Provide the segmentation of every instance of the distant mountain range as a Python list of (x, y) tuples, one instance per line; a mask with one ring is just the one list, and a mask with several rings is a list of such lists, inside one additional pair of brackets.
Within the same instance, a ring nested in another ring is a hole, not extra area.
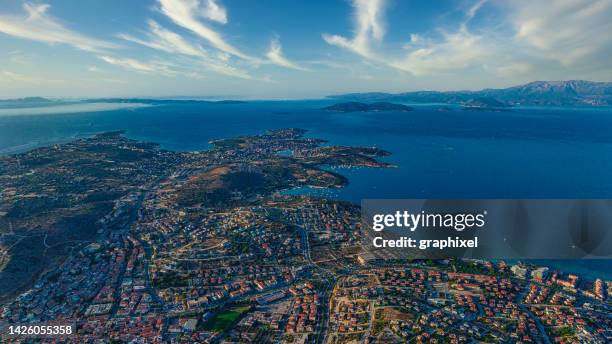
[(113, 103), (138, 103), (154, 105), (163, 104), (183, 104), (198, 103), (221, 104), (240, 104), (247, 103), (247, 101), (237, 100), (212, 100), (190, 99), (163, 99), (141, 98), (94, 98), (92, 99), (86, 99), (85, 102), (91, 102), (98, 103), (96, 102)]
[(324, 110), (334, 112), (383, 112), (387, 111), (400, 112), (412, 111), (414, 109), (405, 105), (400, 104), (396, 104), (385, 102), (377, 102), (369, 104), (364, 103), (360, 102), (344, 102), (325, 107)]
[(26, 97), (22, 98), (10, 99), (0, 100), (0, 109), (12, 108), (31, 107), (39, 107), (53, 105), (61, 105), (62, 102), (48, 99), (41, 97)]
[(13, 99), (1, 100), (4, 102), (8, 102), (25, 103), (29, 103), (33, 102), (40, 103), (44, 102), (45, 103), (52, 102), (52, 100), (42, 97), (25, 97), (23, 98), (19, 98)]
[(67, 105), (83, 103), (118, 103), (158, 105), (177, 104), (184, 104), (201, 103), (225, 105), (238, 104), (246, 103), (246, 101), (236, 100), (209, 100), (187, 99), (163, 99), (141, 98), (96, 98), (79, 100), (61, 99), (50, 99), (42, 97), (26, 97), (24, 98), (8, 99), (0, 100), (0, 109), (40, 107), (62, 105)]
[[(329, 111), (347, 112), (362, 111), (411, 111), (406, 108), (400, 108), (398, 103), (435, 103), (459, 105), (466, 109), (502, 109), (514, 106), (521, 106), (600, 107), (612, 107), (612, 82), (596, 82), (580, 80), (568, 81), (537, 81), (518, 86), (500, 89), (485, 89), (477, 91), (419, 91), (399, 93), (387, 93), (379, 92), (342, 94), (329, 96), (329, 98), (338, 100), (347, 104), (336, 104), (338, 108), (330, 107), (325, 109)], [(80, 100), (85, 102), (142, 103), (148, 104), (191, 103), (234, 104), (246, 103), (239, 100), (223, 100), (215, 101), (192, 99), (109, 98)], [(74, 103), (74, 100), (55, 100), (39, 97), (28, 97), (24, 98), (0, 100), (0, 108), (33, 107)]]
[(33, 103), (37, 104), (44, 103), (50, 103), (54, 101), (52, 100), (41, 97), (23, 97), (25, 98), (5, 99), (0, 99), (0, 103), (10, 104), (29, 104)]
[(572, 80), (568, 81), (536, 81), (523, 85), (500, 89), (485, 89), (478, 91), (450, 91), (446, 92), (434, 91), (418, 91), (393, 94), (377, 92), (367, 93), (355, 93), (329, 96), (331, 98), (345, 101), (368, 102), (393, 102), (416, 103), (441, 103), (462, 105), (466, 107), (490, 107), (499, 108), (511, 106), (601, 106), (605, 107), (612, 106), (612, 82), (595, 82), (579, 80)]

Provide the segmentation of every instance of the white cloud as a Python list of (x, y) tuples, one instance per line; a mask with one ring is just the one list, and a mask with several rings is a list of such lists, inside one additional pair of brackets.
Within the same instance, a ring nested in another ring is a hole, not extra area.
[(377, 41), (381, 41), (385, 33), (383, 19), (383, 12), (385, 4), (385, 0), (353, 0), (355, 27), (355, 33), (354, 38), (350, 39), (337, 35), (323, 34), (323, 39), (329, 44), (338, 46), (352, 51), (363, 57), (370, 59), (376, 59), (375, 55), (371, 50), (370, 44), (372, 40)]
[[(379, 43), (384, 36), (383, 1), (352, 0), (355, 20), (355, 35), (351, 38), (335, 35), (324, 34), (323, 39), (328, 43), (348, 50), (376, 65), (390, 67), (411, 73), (416, 76), (438, 74), (459, 75), (467, 70), (484, 72), (489, 77), (503, 77), (507, 79), (548, 78), (593, 78), (593, 71), (609, 70), (612, 66), (612, 37), (609, 33), (612, 29), (612, 2), (608, 0), (576, 0), (532, 1), (514, 0), (507, 2), (497, 2), (485, 0), (474, 0), (464, 11), (463, 19), (458, 24), (455, 30), (437, 28), (438, 35), (425, 35), (421, 33), (411, 33), (403, 50), (394, 54), (384, 54), (372, 47), (373, 43)], [(484, 7), (488, 7), (485, 15), (492, 15), (495, 21), (479, 21), (475, 28), (470, 24), (481, 12)]]
[(108, 49), (116, 48), (117, 46), (113, 44), (87, 36), (67, 28), (56, 19), (48, 15), (48, 11), (51, 6), (47, 4), (38, 4), (24, 3), (23, 8), (26, 15), (8, 15), (0, 16), (0, 32), (13, 36), (26, 39), (53, 44), (67, 44), (84, 51), (99, 52)]
[(191, 44), (183, 39), (179, 34), (168, 30), (162, 27), (156, 22), (152, 20), (148, 20), (149, 32), (147, 35), (148, 40), (139, 39), (127, 34), (119, 34), (118, 36), (123, 39), (129, 41), (155, 49), (171, 53), (177, 53), (192, 56), (202, 57), (207, 56), (206, 51), (201, 47)]
[(383, 0), (370, 1), (366, 0), (353, 0), (356, 21), (355, 36), (351, 39), (335, 35), (322, 35), (327, 43), (347, 49), (371, 61), (417, 75), (443, 72), (451, 70), (467, 68), (474, 64), (482, 62), (491, 55), (491, 47), (486, 45), (480, 36), (470, 33), (467, 27), (467, 23), (476, 16), (479, 9), (484, 5), (487, 0), (479, 0), (465, 12), (465, 19), (456, 32), (441, 32), (441, 39), (434, 39), (426, 38), (418, 34), (410, 34), (410, 40), (404, 47), (404, 56), (399, 58), (386, 56), (372, 51), (371, 46), (371, 41), (381, 41), (385, 35), (383, 17), (383, 12), (385, 5)]
[(160, 73), (166, 75), (174, 75), (177, 73), (169, 68), (168, 64), (164, 63), (151, 61), (152, 62), (146, 62), (130, 58), (126, 58), (107, 56), (101, 55), (103, 56), (98, 56), (100, 59), (107, 63), (121, 67), (125, 69), (130, 70), (146, 73)]
[(473, 34), (463, 28), (457, 32), (451, 33), (442, 33), (442, 40), (425, 42), (422, 46), (414, 45), (409, 47), (410, 50), (404, 58), (389, 62), (391, 66), (411, 73), (415, 75), (420, 75), (438, 73), (467, 68), (479, 64), (483, 63), (494, 54), (494, 48), (488, 45), (482, 37)]
[(500, 66), (495, 69), (496, 74), (502, 77), (508, 78), (525, 77), (529, 73), (533, 72), (533, 65), (526, 63), (515, 63), (505, 64)]
[(532, 50), (539, 52), (546, 58), (557, 60), (565, 65), (585, 63), (583, 59), (597, 57), (600, 61), (605, 58), (610, 62), (610, 54), (612, 50), (612, 19), (612, 2), (608, 0), (559, 0), (554, 2), (546, 1), (514, 1), (510, 3), (512, 10), (511, 20), (516, 30), (516, 41), (521, 42), (526, 42)]
[[(220, 34), (203, 23), (199, 18), (204, 18), (221, 23), (227, 23), (227, 15), (226, 10), (213, 0), (158, 0), (160, 6), (159, 10), (176, 24), (194, 33), (199, 37), (205, 39), (214, 48), (218, 50), (211, 54), (198, 45), (189, 42), (177, 33), (164, 28), (154, 21), (149, 21), (149, 29), (144, 40), (124, 33), (117, 35), (122, 39), (168, 53), (185, 55), (195, 59), (187, 62), (191, 64), (203, 67), (214, 72), (234, 77), (252, 80), (257, 80), (247, 71), (232, 65), (231, 57), (237, 57), (253, 64), (267, 63), (267, 61), (247, 55), (225, 41)], [(288, 68), (306, 70), (283, 56), (281, 47), (278, 41), (273, 41), (267, 55), (269, 62)]]
[[(495, 38), (473, 33), (468, 29), (468, 25), (488, 0), (478, 0), (464, 11), (464, 19), (460, 22), (458, 30), (451, 32), (440, 30), (440, 38), (425, 38), (415, 34), (410, 34), (410, 42), (404, 46), (407, 52), (405, 56), (389, 63), (391, 66), (418, 76), (422, 75), (446, 73), (474, 67), (484, 67), (486, 63), (491, 61), (492, 57), (501, 53)], [(505, 58), (495, 59), (493, 63), (504, 62)]]
[(162, 27), (152, 19), (149, 23), (149, 31), (147, 34), (147, 39), (141, 39), (125, 34), (119, 34), (118, 36), (123, 39), (154, 49), (166, 52), (172, 54), (178, 54), (195, 58), (191, 60), (186, 60), (184, 65), (189, 68), (193, 68), (197, 65), (197, 68), (203, 67), (216, 73), (244, 79), (253, 79), (248, 72), (232, 66), (229, 63), (229, 54), (221, 52), (218, 54), (211, 55), (201, 47), (186, 41), (183, 37), (176, 33)]
[(244, 53), (229, 43), (225, 41), (221, 35), (204, 24), (204, 23), (198, 19), (204, 15), (205, 9), (199, 0), (158, 0), (160, 5), (160, 11), (169, 18), (176, 24), (191, 31), (207, 41), (215, 48), (242, 59), (254, 62), (259, 60)]
[(461, 27), (465, 27), (469, 21), (470, 21), (475, 17), (477, 13), (481, 8), (488, 0), (478, 0), (467, 10), (466, 14), (466, 18)]
[(208, 69), (218, 73), (230, 76), (247, 80), (257, 80), (253, 76), (243, 69), (237, 68), (228, 64), (220, 63), (204, 63), (203, 66)]
[(409, 44), (418, 44), (423, 42), (424, 38), (421, 36), (417, 34), (410, 34), (410, 40)]
[(203, 9), (203, 16), (213, 21), (220, 22), (218, 23), (226, 24), (228, 20), (227, 19), (227, 14), (226, 9), (217, 4), (215, 0), (207, 0), (205, 7)]
[(298, 65), (284, 57), (282, 53), (282, 48), (278, 39), (279, 38), (275, 38), (271, 41), (269, 50), (266, 55), (271, 62), (277, 65), (296, 70), (306, 71), (307, 69)]

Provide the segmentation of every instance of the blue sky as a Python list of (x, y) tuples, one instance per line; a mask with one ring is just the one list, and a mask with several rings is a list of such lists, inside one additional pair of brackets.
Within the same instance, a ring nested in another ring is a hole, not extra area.
[(245, 0), (50, 0), (38, 2), (7, 0), (0, 3), (0, 98), (40, 95), (54, 97), (208, 96), (251, 98), (310, 98), (345, 92), (476, 89), (508, 86), (536, 80), (584, 79), (606, 81), (612, 79), (612, 0), (554, 0), (549, 1), (497, 0), (414, 1), (404, 0), (331, 0), (318, 1), (276, 0), (249, 1)]

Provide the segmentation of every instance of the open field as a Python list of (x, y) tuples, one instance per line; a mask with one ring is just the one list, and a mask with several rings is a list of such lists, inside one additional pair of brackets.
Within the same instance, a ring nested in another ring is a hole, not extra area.
[(249, 311), (250, 307), (247, 306), (243, 307), (237, 307), (224, 310), (216, 314), (202, 325), (204, 330), (218, 332), (222, 332), (227, 330), (233, 326), (240, 318), (243, 315)]

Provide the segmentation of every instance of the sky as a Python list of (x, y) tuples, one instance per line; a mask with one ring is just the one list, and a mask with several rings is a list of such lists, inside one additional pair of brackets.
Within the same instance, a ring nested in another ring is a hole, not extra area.
[(315, 98), (333, 94), (376, 91), (397, 92), (420, 90), (459, 90), (506, 87), (537, 80), (559, 80), (582, 79), (600, 81), (612, 81), (612, 0), (449, 0), (427, 1), (403, 0), (158, 0), (52, 0), (32, 1), (2, 0), (0, 4), (0, 99), (30, 96), (65, 98), (96, 97), (201, 97), (280, 99)]

